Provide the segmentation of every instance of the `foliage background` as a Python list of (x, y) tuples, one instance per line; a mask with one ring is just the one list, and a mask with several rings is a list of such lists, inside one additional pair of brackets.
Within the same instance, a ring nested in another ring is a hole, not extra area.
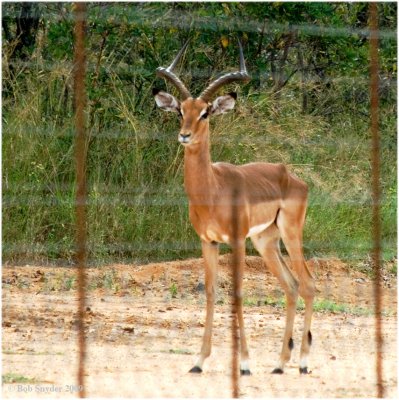
[[(238, 67), (236, 36), (242, 37), (251, 83), (230, 88), (239, 91), (239, 102), (234, 113), (214, 119), (211, 124), (213, 160), (240, 163), (255, 161), (283, 162), (310, 185), (310, 199), (305, 234), (305, 256), (338, 256), (360, 267), (367, 265), (371, 244), (371, 216), (370, 175), (368, 3), (138, 3), (90, 3), (88, 7), (87, 49), (88, 127), (88, 217), (90, 262), (94, 263), (166, 260), (200, 255), (200, 243), (189, 222), (182, 176), (182, 150), (176, 139), (178, 122), (174, 115), (161, 112), (155, 107), (151, 92), (153, 86), (165, 88), (165, 82), (155, 79), (155, 68), (169, 63), (188, 36), (193, 38), (178, 73), (195, 94), (218, 74)], [(73, 16), (71, 3), (2, 3), (2, 38), (3, 106), (2, 111), (3, 263), (45, 262), (72, 263), (74, 248), (74, 200), (73, 49)], [(380, 123), (382, 143), (382, 183), (383, 249), (385, 260), (396, 256), (396, 153), (397, 4), (379, 2), (380, 46)]]

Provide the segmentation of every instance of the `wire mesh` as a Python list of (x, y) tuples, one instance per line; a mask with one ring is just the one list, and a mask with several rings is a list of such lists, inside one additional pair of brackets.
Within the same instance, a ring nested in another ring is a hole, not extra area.
[[(120, 107), (114, 111), (130, 121), (127, 129), (89, 127), (87, 136), (77, 147), (78, 187), (74, 189), (72, 174), (56, 183), (50, 173), (46, 184), (29, 180), (17, 189), (12, 181), (3, 180), (3, 212), (9, 208), (16, 214), (27, 204), (32, 207), (43, 205), (43, 213), (68, 209), (76, 213), (76, 226), (61, 220), (62, 229), (76, 228), (78, 248), (77, 265), (86, 265), (86, 253), (99, 255), (79, 278), (79, 302), (74, 304), (70, 295), (77, 287), (75, 269), (69, 267), (76, 248), (66, 233), (62, 240), (48, 244), (53, 234), (51, 220), (44, 226), (37, 243), (26, 240), (15, 241), (9, 229), (3, 239), (3, 258), (16, 260), (25, 267), (6, 269), (3, 275), (4, 376), (15, 370), (22, 375), (30, 373), (38, 380), (21, 384), (20, 392), (16, 383), (3, 387), (3, 394), (14, 384), (12, 394), (23, 395), (30, 390), (51, 389), (49, 381), (61, 384), (65, 397), (72, 392), (80, 396), (207, 397), (271, 396), (276, 397), (314, 397), (314, 389), (292, 374), (299, 358), (295, 355), (282, 382), (269, 375), (281, 343), (285, 305), (283, 295), (257, 258), (247, 257), (243, 298), (245, 309), (254, 376), (239, 378), (237, 321), (235, 317), (236, 287), (236, 254), (221, 257), (220, 291), (215, 319), (215, 344), (212, 355), (201, 379), (194, 378), (186, 373), (199, 348), (203, 327), (203, 312), (205, 300), (201, 262), (197, 260), (145, 265), (155, 253), (161, 254), (158, 258), (171, 260), (201, 254), (198, 238), (187, 227), (182, 237), (174, 238), (175, 230), (166, 238), (157, 234), (159, 225), (165, 224), (172, 207), (179, 209), (173, 214), (176, 222), (186, 211), (186, 198), (182, 187), (173, 193), (168, 193), (168, 185), (155, 181), (139, 187), (119, 177), (117, 182), (107, 182), (107, 175), (121, 166), (121, 175), (130, 176), (123, 167), (123, 160), (104, 169), (99, 176), (89, 182), (89, 196), (84, 183), (86, 149), (82, 143), (87, 139), (95, 150), (102, 146), (110, 146), (116, 159), (119, 151), (126, 157), (143, 147), (147, 154), (164, 146), (174, 147), (175, 135), (163, 136), (165, 123), (172, 132), (168, 119), (160, 120), (157, 129), (135, 126), (134, 113), (123, 114)], [(346, 212), (361, 208), (368, 219), (372, 204), (375, 247), (372, 259), (359, 259), (356, 250), (363, 255), (371, 242), (355, 243), (346, 233), (338, 243), (322, 238), (306, 244), (313, 270), (319, 277), (319, 287), (324, 297), (317, 302), (313, 334), (315, 341), (311, 359), (313, 371), (312, 382), (317, 382), (327, 397), (359, 395), (354, 388), (371, 387), (376, 381), (378, 398), (393, 392), (395, 364), (384, 360), (383, 355), (395, 352), (396, 319), (388, 307), (382, 308), (382, 296), (392, 293), (381, 269), (381, 236), (378, 226), (381, 211), (391, 199), (381, 194), (376, 186), (373, 197), (359, 184), (358, 194), (349, 199), (345, 191), (335, 192), (333, 198), (320, 197), (311, 199), (312, 217), (320, 210), (335, 210), (330, 216), (338, 215), (346, 205)], [(297, 141), (290, 139), (295, 133), (295, 126), (280, 124), (261, 125), (262, 120), (277, 118), (279, 113), (263, 98), (259, 98), (259, 106), (239, 109), (238, 115), (215, 126), (215, 159), (219, 159), (219, 148), (226, 143), (247, 148), (256, 160), (287, 161), (287, 154), (296, 153), (298, 144), (321, 154), (341, 146), (348, 150), (350, 160), (368, 145), (362, 137), (337, 143), (335, 136), (322, 137), (326, 129)], [(378, 90), (375, 33), (378, 28), (350, 30), (305, 25), (293, 27), (304, 34), (342, 38), (351, 35), (370, 39), (371, 81), (371, 98), (376, 99)], [(23, 135), (51, 139), (51, 146), (74, 137), (74, 130), (61, 124), (44, 128), (34, 124), (22, 134), (17, 128), (9, 134), (15, 142)], [(350, 275), (351, 282), (331, 275), (334, 251), (347, 253), (350, 264), (367, 272), (374, 268), (374, 294), (367, 289), (367, 275)], [(196, 19), (193, 26), (189, 14), (169, 15), (156, 28), (173, 28), (178, 18), (180, 28), (196, 27), (205, 31), (213, 31), (219, 19)], [(318, 169), (332, 169), (330, 164), (320, 165), (316, 159), (291, 162), (290, 168), (315, 182), (315, 189), (325, 189)], [(242, 124), (245, 117), (259, 113), (256, 129), (277, 129), (272, 137), (253, 136), (249, 133), (230, 134), (230, 128)], [(378, 144), (378, 103), (371, 103), (374, 165), (378, 165), (378, 152), (391, 150), (392, 144), (385, 140)], [(114, 75), (147, 76), (155, 73), (144, 68), (135, 70), (114, 59), (103, 71)], [(122, 229), (114, 220), (113, 210), (121, 210), (122, 220), (140, 216), (126, 235), (116, 236)], [(172, 150), (173, 171), (176, 177), (182, 176), (181, 150)], [(235, 27), (256, 33), (263, 25), (234, 20)], [(75, 98), (74, 114), (83, 119), (84, 95), (80, 92)], [(364, 88), (368, 78), (348, 76), (332, 78), (330, 83), (356, 80)], [(161, 210), (155, 227), (144, 218), (150, 207)], [(18, 288), (23, 304), (36, 304), (32, 313), (16, 299), (10, 288)], [(57, 375), (43, 364), (63, 365), (65, 376)], [(58, 65), (49, 63), (42, 66), (39, 74), (57, 72)], [(196, 79), (208, 77), (209, 71), (192, 68), (192, 77)], [(33, 178), (43, 170), (40, 154), (32, 168)], [(396, 37), (396, 32), (380, 29), (380, 38), (391, 40)], [(88, 163), (102, 165), (110, 161), (95, 157), (90, 152)], [(101, 56), (86, 71), (91, 74), (101, 69)], [(93, 223), (112, 226), (112, 233), (93, 229)], [(46, 268), (40, 264), (41, 254), (54, 254)], [(285, 31), (284, 25), (271, 22), (269, 32)], [(39, 61), (14, 64), (14, 68), (33, 68)], [(151, 17), (146, 16), (137, 26), (152, 27)], [(373, 184), (378, 186), (378, 167), (372, 167)], [(88, 244), (85, 237), (86, 218), (91, 222)], [(71, 62), (62, 78), (68, 83), (72, 69)], [(67, 164), (75, 155), (62, 154), (62, 163)], [(376, 376), (368, 365), (375, 354)], [(153, 233), (141, 241), (139, 235), (145, 230)], [(228, 161), (243, 163), (232, 152)], [(40, 284), (40, 288), (34, 295), (28, 287)], [(268, 72), (258, 77), (264, 82), (271, 78)], [(74, 11), (77, 16), (84, 6), (79, 3)], [(65, 268), (57, 269), (50, 265), (56, 261)], [(80, 366), (75, 386), (75, 365)], [(158, 173), (166, 168), (160, 159)], [(375, 306), (375, 312), (370, 315), (370, 302)], [(25, 328), (32, 320), (33, 332)], [(315, 78), (308, 78), (308, 84), (316, 84)], [(124, 24), (116, 21), (115, 25), (124, 30)], [(354, 368), (358, 360), (365, 368)], [(80, 47), (77, 40), (74, 49), (78, 53)], [(143, 167), (151, 168), (142, 157)], [(75, 334), (81, 350), (74, 344)], [(294, 337), (299, 337), (300, 330), (296, 328)], [(366, 113), (361, 117), (368, 121), (370, 116)], [(118, 85), (112, 95), (121, 92)], [(225, 356), (232, 350), (232, 359)], [(299, 93), (300, 85), (292, 91)], [(19, 345), (24, 340), (30, 345)], [(375, 340), (371, 333), (375, 327)]]

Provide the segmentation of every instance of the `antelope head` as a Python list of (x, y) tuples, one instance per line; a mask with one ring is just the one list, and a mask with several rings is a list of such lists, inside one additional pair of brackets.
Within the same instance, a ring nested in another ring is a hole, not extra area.
[(187, 41), (168, 68), (160, 67), (157, 70), (157, 76), (164, 78), (173, 84), (179, 90), (180, 99), (164, 91), (154, 88), (153, 93), (157, 105), (163, 110), (176, 113), (180, 116), (181, 122), (181, 127), (178, 137), (178, 141), (185, 146), (191, 146), (201, 143), (207, 136), (209, 132), (209, 116), (222, 114), (234, 108), (236, 98), (237, 94), (233, 92), (217, 97), (215, 100), (211, 101), (219, 88), (232, 82), (244, 82), (250, 79), (246, 69), (241, 43), (239, 41), (240, 61), (240, 71), (227, 73), (210, 83), (206, 89), (202, 92), (198, 98), (193, 98), (184, 84), (173, 71), (188, 45)]

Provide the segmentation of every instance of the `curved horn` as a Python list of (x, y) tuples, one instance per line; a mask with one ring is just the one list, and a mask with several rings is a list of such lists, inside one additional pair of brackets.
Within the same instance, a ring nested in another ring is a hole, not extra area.
[(181, 95), (183, 100), (192, 96), (188, 90), (185, 86), (183, 82), (176, 76), (173, 70), (176, 66), (182, 55), (186, 49), (190, 40), (188, 39), (175, 58), (168, 68), (158, 67), (156, 71), (157, 76), (165, 79), (170, 81), (179, 91)]
[(228, 73), (222, 76), (214, 81), (204, 90), (200, 96), (201, 99), (208, 102), (213, 94), (221, 87), (232, 82), (239, 81), (245, 82), (251, 79), (247, 72), (244, 58), (242, 46), (240, 40), (238, 40), (239, 49), (240, 55), (240, 72), (234, 72)]

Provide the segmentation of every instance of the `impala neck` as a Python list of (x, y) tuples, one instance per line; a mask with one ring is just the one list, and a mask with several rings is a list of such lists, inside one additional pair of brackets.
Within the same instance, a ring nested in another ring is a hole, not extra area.
[(206, 139), (194, 146), (185, 148), (184, 157), (184, 179), (185, 189), (191, 203), (199, 205), (210, 205), (212, 201), (212, 190), (214, 183), (214, 176), (211, 164), (209, 140), (209, 135), (206, 135)]

